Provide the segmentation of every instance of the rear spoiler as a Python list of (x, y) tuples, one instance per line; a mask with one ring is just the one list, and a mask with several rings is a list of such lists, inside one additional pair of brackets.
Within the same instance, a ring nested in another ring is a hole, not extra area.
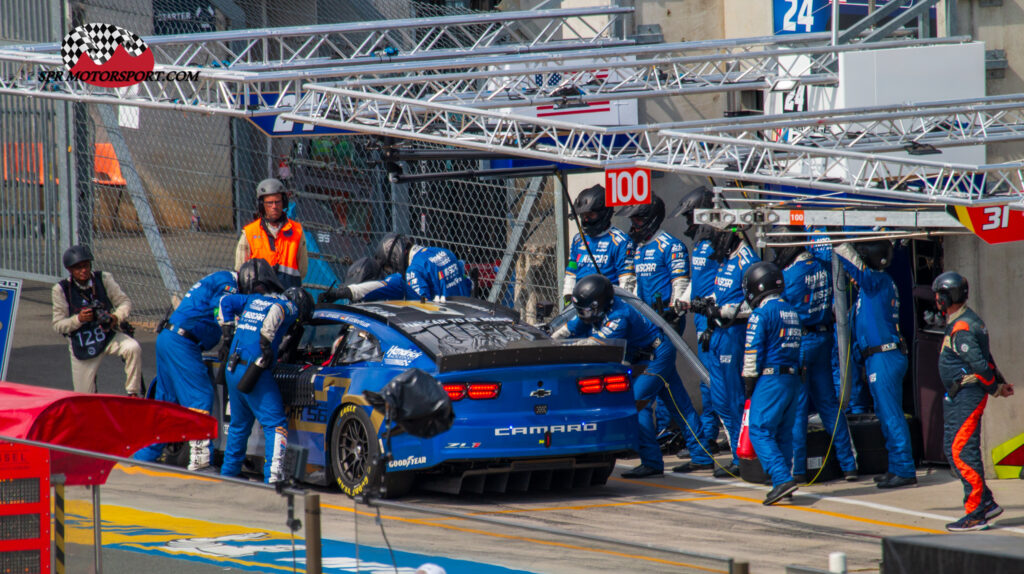
[(470, 352), (439, 356), (436, 360), (439, 373), (456, 371), (506, 367), (548, 365), (582, 363), (620, 363), (624, 360), (626, 345), (624, 340), (612, 340), (600, 343), (591, 342), (582, 345), (580, 341), (560, 341), (544, 340), (542, 341), (513, 343), (502, 349)]

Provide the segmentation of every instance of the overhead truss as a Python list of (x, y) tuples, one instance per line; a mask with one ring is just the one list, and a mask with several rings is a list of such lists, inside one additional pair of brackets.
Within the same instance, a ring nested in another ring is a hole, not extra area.
[(668, 129), (660, 125), (599, 127), (382, 95), (320, 85), (307, 85), (307, 93), (294, 113), (282, 115), (284, 119), (378, 135), (410, 139), (596, 168), (636, 165), (662, 171), (871, 195), (879, 197), (971, 205), (1022, 201), (1024, 162), (981, 166), (943, 163), (912, 157), (896, 157), (845, 149), (833, 149)]

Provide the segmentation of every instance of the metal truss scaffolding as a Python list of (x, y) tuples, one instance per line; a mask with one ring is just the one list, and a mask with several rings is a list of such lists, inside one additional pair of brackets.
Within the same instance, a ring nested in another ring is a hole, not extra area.
[[(532, 117), (507, 111), (535, 105), (574, 106), (597, 100), (656, 97), (777, 87), (779, 83), (836, 84), (839, 56), (844, 52), (967, 42), (966, 38), (895, 40), (832, 46), (826, 34), (635, 46), (613, 36), (614, 22), (632, 8), (539, 11), (165, 36), (148, 40), (157, 56), (157, 71), (200, 72), (197, 80), (168, 82), (148, 81), (128, 89), (98, 88), (70, 78), (44, 80), (41, 73), (64, 70), (58, 46), (51, 44), (0, 49), (0, 94), (193, 111), (240, 117), (279, 114), (281, 119), (385, 136), (597, 168), (636, 165), (662, 171), (915, 201), (970, 205), (1024, 203), (1024, 162), (989, 165), (967, 165), (925, 159), (920, 155), (947, 146), (973, 145), (1022, 139), (1024, 96), (728, 119), (608, 128)], [(882, 155), (903, 149), (909, 156)]]

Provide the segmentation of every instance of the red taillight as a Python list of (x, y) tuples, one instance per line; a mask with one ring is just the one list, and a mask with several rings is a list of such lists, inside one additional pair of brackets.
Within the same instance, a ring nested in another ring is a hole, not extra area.
[(497, 397), (500, 391), (501, 386), (500, 383), (489, 383), (470, 383), (468, 386), (468, 396), (472, 399), (493, 399)]
[(578, 385), (579, 391), (583, 394), (593, 394), (600, 393), (602, 389), (602, 382), (601, 378), (596, 377), (592, 378), (578, 379)]
[(624, 392), (629, 390), (630, 386), (629, 378), (623, 374), (613, 375), (604, 378), (604, 389), (610, 392)]
[(452, 401), (456, 401), (460, 400), (466, 396), (466, 385), (463, 383), (446, 383), (442, 386)]

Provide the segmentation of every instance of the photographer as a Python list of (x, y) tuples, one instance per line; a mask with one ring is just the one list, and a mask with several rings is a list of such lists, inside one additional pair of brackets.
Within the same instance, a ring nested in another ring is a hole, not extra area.
[(141, 348), (138, 342), (127, 334), (132, 331), (126, 320), (131, 312), (131, 302), (109, 273), (92, 270), (92, 253), (86, 245), (75, 245), (64, 252), (62, 260), (71, 277), (54, 285), (51, 291), (52, 307), (52, 324), (55, 331), (69, 338), (73, 385), (75, 392), (96, 393), (96, 375), (103, 355), (117, 355), (124, 361), (126, 378), (125, 390), (128, 396), (142, 396)]

